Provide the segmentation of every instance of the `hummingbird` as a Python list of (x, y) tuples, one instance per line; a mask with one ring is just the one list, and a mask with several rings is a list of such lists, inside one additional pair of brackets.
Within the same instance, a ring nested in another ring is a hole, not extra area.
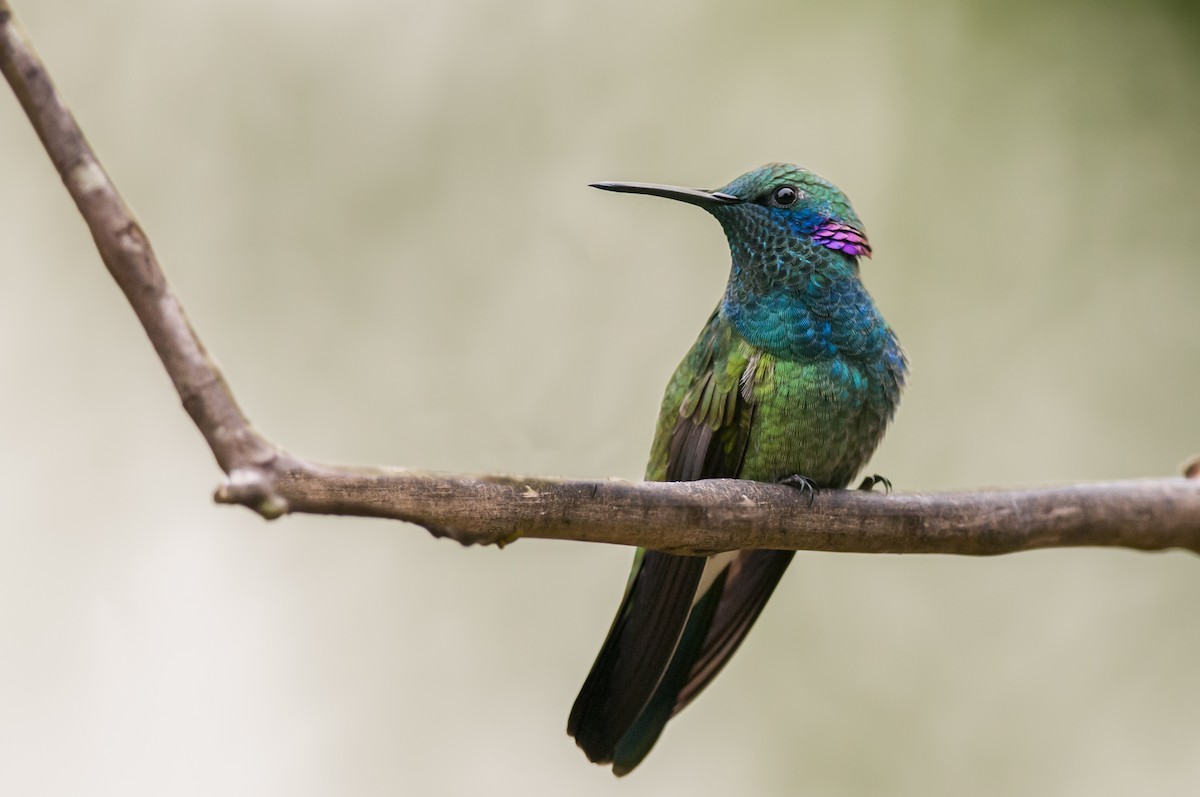
[[(665, 482), (728, 477), (790, 484), (808, 493), (847, 487), (877, 447), (896, 408), (906, 379), (907, 359), (895, 335), (860, 280), (859, 261), (872, 253), (863, 225), (846, 196), (836, 186), (801, 166), (773, 162), (743, 175), (716, 191), (626, 181), (594, 183), (601, 190), (665, 197), (698, 206), (716, 218), (726, 234), (732, 261), (725, 293), (666, 387), (645, 479)], [(737, 550), (709, 556), (686, 556), (638, 548), (622, 602), (606, 638), (570, 712), (567, 731), (592, 762), (611, 765), (616, 776), (628, 774), (645, 758), (668, 722), (709, 684), (741, 644), (793, 558), (793, 551)], [(872, 477), (862, 483), (868, 489), (881, 478)]]

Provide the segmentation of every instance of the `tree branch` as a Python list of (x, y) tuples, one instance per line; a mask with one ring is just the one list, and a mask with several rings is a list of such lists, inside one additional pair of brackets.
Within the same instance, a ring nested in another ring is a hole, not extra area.
[(1059, 546), (1115, 546), (1147, 550), (1182, 548), (1200, 553), (1200, 469), (1189, 465), (1187, 477), (1066, 486), (1046, 489), (882, 496), (860, 491), (823, 491), (812, 502), (789, 487), (734, 480), (669, 483), (564, 480), (499, 476), (473, 477), (397, 469), (340, 467), (306, 462), (279, 448), (253, 429), (186, 317), (182, 306), (168, 285), (148, 239), (95, 156), (44, 67), (13, 18), (7, 0), (0, 0), (0, 66), (91, 232), (100, 255), (138, 317), (188, 412), (228, 479), (215, 493), (217, 502), (244, 505), (271, 519), (292, 512), (400, 518), (464, 543), (505, 543), (520, 537), (607, 542), (694, 553), (743, 548), (768, 548), (880, 553), (937, 553), (988, 555)]

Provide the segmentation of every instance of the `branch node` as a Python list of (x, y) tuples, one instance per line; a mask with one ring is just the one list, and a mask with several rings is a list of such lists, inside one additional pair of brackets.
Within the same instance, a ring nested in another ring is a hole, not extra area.
[(522, 534), (518, 528), (507, 532), (493, 531), (477, 531), (458, 527), (434, 524), (424, 521), (419, 522), (434, 538), (446, 538), (457, 542), (464, 547), (494, 545), (501, 549), (521, 538)]
[(242, 505), (252, 509), (265, 519), (274, 520), (288, 513), (290, 508), (286, 499), (276, 491), (274, 479), (270, 473), (258, 467), (241, 467), (231, 470), (225, 483), (214, 492), (214, 501), (218, 503)]
[(86, 195), (104, 189), (110, 184), (107, 175), (95, 160), (86, 157), (70, 170), (67, 178), (68, 188), (74, 188), (73, 194)]
[(506, 535), (496, 537), (493, 541), (496, 546), (502, 550), (505, 546), (515, 542), (521, 538), (522, 534), (519, 529), (514, 529)]
[(1183, 468), (1183, 475), (1188, 478), (1193, 479), (1200, 479), (1200, 455), (1196, 455), (1184, 463)]

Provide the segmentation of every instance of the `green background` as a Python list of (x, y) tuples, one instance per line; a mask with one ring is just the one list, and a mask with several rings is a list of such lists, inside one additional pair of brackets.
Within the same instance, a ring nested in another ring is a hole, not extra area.
[[(863, 276), (912, 358), (913, 377), (893, 428), (870, 467), (907, 491), (1167, 475), (1199, 448), (1200, 26), (1183, 3), (792, 2), (283, 2), (279, 0), (40, 0), (15, 8), (108, 170), (145, 225), (178, 295), (258, 428), (294, 453), (319, 459), (464, 471), (639, 478), (664, 384), (721, 293), (728, 260), (719, 226), (691, 207), (588, 190), (600, 178), (716, 186), (770, 159), (800, 162), (837, 183), (852, 197), (876, 248)], [(644, 766), (623, 782), (587, 763), (564, 733), (567, 711), (604, 635), (624, 585), (630, 550), (527, 540), (504, 550), (464, 550), (397, 522), (295, 516), (272, 524), (208, 500), (220, 476), (8, 90), (0, 102), (0, 790), (14, 794), (226, 795), (431, 794), (518, 795), (1194, 795), (1200, 788), (1200, 565), (1191, 554), (1092, 550), (1042, 552), (991, 559), (801, 554), (747, 645), (704, 697), (674, 721)]]

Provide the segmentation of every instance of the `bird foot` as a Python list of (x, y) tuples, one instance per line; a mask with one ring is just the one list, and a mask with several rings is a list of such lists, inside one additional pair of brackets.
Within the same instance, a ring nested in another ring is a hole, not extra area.
[(814, 499), (820, 488), (808, 477), (798, 474), (793, 474), (780, 480), (779, 483), (796, 489), (800, 491), (802, 495), (807, 494), (809, 506), (812, 506)]
[(873, 492), (875, 486), (882, 484), (884, 488), (884, 494), (887, 495), (892, 491), (892, 484), (889, 479), (878, 474), (874, 474), (864, 478), (857, 489), (861, 491)]

